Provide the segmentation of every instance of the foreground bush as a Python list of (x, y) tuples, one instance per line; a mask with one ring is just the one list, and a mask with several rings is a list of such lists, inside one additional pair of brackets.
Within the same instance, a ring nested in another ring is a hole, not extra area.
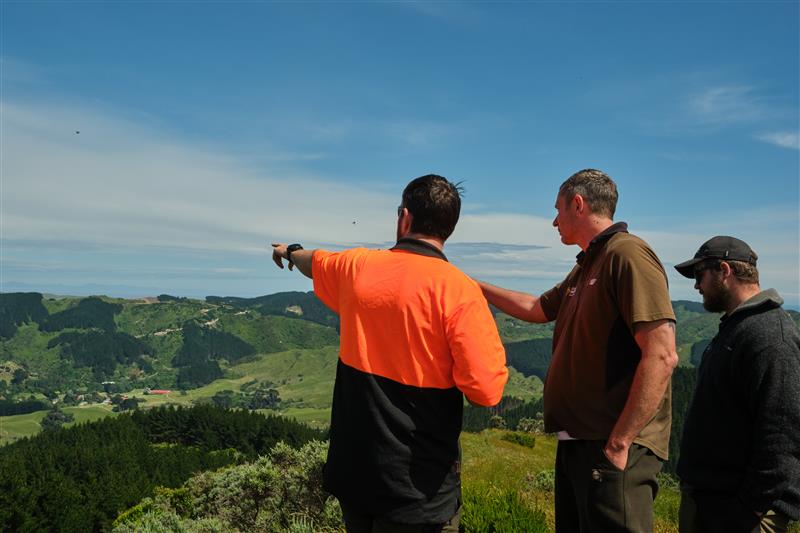
[(327, 443), (313, 441), (296, 450), (283, 443), (276, 445), (267, 455), (247, 464), (199, 474), (177, 489), (160, 489), (153, 498), (146, 498), (138, 505), (122, 514), (115, 522), (115, 533), (183, 531), (187, 532), (224, 531), (257, 532), (313, 531), (317, 532), (338, 531), (342, 528), (341, 512), (335, 499), (322, 490), (322, 467), (326, 459)]

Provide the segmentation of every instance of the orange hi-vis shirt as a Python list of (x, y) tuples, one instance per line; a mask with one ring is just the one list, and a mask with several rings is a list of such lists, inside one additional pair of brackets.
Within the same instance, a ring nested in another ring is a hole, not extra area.
[(341, 318), (340, 358), (343, 363), (358, 370), (415, 387), (443, 389), (457, 387), (473, 403), (489, 406), (499, 402), (508, 376), (504, 349), (487, 303), (477, 283), (445, 260), (404, 250), (372, 250), (357, 248), (338, 253), (318, 250), (314, 252), (312, 267), (315, 294)]
[(401, 238), (392, 250), (354, 249), (338, 253), (315, 250), (312, 265), (315, 294), (340, 317), (340, 352), (333, 395), (328, 456), (323, 475), (323, 486), (344, 505), (401, 524), (441, 524), (451, 519), (459, 508), (461, 497), (459, 437), (463, 418), (464, 395), (476, 404), (493, 405), (500, 401), (508, 373), (505, 364), (505, 353), (487, 303), (476, 283), (448, 262), (441, 251), (422, 241)]

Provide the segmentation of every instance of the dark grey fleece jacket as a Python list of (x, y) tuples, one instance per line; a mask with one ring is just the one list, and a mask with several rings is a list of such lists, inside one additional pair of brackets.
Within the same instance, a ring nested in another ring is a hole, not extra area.
[(722, 317), (718, 333), (706, 349), (698, 369), (696, 390), (685, 423), (677, 472), (684, 484), (703, 496), (738, 502), (753, 511), (762, 512), (772, 509), (780, 511), (793, 519), (800, 519), (800, 333), (791, 318), (781, 307), (783, 300), (773, 288), (762, 292), (743, 303), (728, 315)]

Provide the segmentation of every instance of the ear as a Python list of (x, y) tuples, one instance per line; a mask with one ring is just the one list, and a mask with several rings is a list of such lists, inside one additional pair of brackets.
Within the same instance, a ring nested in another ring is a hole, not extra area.
[(410, 233), (413, 219), (413, 215), (409, 212), (407, 208), (403, 208), (402, 212), (398, 220), (398, 233), (400, 236), (404, 236)]
[(571, 207), (578, 213), (583, 213), (586, 207), (586, 203), (583, 197), (579, 194), (575, 194), (573, 198), (571, 203)]
[(720, 264), (720, 270), (723, 279), (727, 279), (733, 275), (732, 269), (729, 263), (722, 261)]

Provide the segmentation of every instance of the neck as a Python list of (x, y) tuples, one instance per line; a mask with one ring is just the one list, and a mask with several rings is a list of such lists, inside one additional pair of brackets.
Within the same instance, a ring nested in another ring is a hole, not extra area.
[(413, 233), (409, 233), (401, 237), (422, 241), (431, 245), (442, 251), (444, 246), (444, 240), (431, 236)]
[(741, 284), (738, 283), (730, 288), (730, 299), (726, 310), (726, 314), (730, 314), (732, 312), (743, 303), (761, 292), (759, 284)]
[(614, 224), (613, 220), (608, 218), (592, 215), (586, 219), (584, 228), (578, 240), (578, 244), (584, 252), (587, 250), (592, 240), (598, 235)]

